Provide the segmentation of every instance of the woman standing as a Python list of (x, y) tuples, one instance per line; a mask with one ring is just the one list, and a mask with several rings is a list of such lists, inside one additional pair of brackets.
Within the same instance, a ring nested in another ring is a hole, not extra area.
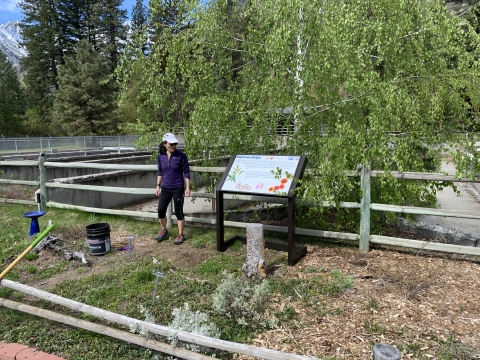
[(176, 149), (178, 142), (177, 138), (171, 133), (167, 133), (163, 136), (163, 140), (159, 147), (159, 153), (157, 158), (158, 170), (157, 175), (156, 194), (159, 198), (158, 207), (158, 217), (161, 228), (160, 233), (153, 238), (159, 242), (169, 238), (169, 233), (166, 227), (167, 222), (166, 215), (167, 209), (173, 198), (175, 214), (177, 219), (178, 229), (178, 235), (173, 244), (179, 245), (183, 243), (185, 239), (184, 231), (185, 223), (183, 211), (184, 197), (190, 197), (190, 176), (188, 160), (185, 154)]

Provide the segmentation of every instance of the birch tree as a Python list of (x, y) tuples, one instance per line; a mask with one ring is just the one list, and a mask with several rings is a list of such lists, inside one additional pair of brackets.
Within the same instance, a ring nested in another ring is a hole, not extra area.
[[(274, 147), (287, 154), (306, 154), (311, 172), (303, 184), (304, 197), (309, 200), (344, 200), (360, 196), (357, 185), (344, 175), (344, 170), (356, 170), (361, 163), (385, 171), (437, 171), (441, 150), (451, 151), (455, 157), (458, 175), (474, 175), (478, 170), (477, 154), (462, 132), (473, 119), (466, 116), (465, 96), (470, 97), (474, 113), (479, 102), (475, 90), (478, 86), (478, 36), (468, 24), (449, 12), (444, 2), (433, 0), (360, 1), (302, 0), (254, 0), (237, 3), (220, 0), (210, 2), (205, 8), (189, 3), (188, 14), (194, 25), (157, 45), (152, 54), (140, 64), (147, 82), (144, 93), (148, 98), (143, 107), (154, 115), (176, 107), (184, 111), (183, 125), (189, 158), (199, 158), (206, 149), (213, 159), (224, 151), (230, 153), (266, 153)], [(415, 185), (386, 177), (377, 181), (379, 201), (401, 204), (432, 200), (436, 188), (431, 184)], [(139, 131), (156, 129), (160, 134), (175, 125), (170, 110), (169, 119), (140, 117), (136, 127)], [(296, 130), (285, 137), (272, 131), (287, 108), (293, 108)], [(167, 97), (175, 86), (183, 89), (182, 99)]]

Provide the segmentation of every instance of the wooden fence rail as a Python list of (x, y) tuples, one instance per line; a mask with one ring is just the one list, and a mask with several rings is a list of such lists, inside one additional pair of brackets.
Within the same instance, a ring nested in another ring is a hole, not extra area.
[[(148, 322), (129, 317), (98, 308), (66, 298), (9, 280), (4, 279), (0, 281), (1, 285), (54, 303), (84, 313), (109, 321), (126, 326), (136, 325), (154, 334), (169, 337), (175, 336), (182, 341), (235, 353), (253, 356), (264, 359), (277, 360), (287, 360), (291, 359), (308, 360), (314, 359), (312, 357), (292, 354), (260, 347), (227, 341), (187, 332)], [(82, 327), (79, 319), (69, 319), (68, 324), (79, 327)], [(66, 320), (65, 316), (54, 313), (48, 313), (49, 316), (56, 314), (55, 321)], [(17, 310), (29, 310), (28, 312), (38, 316), (42, 315), (35, 309), (19, 309)], [(4, 301), (0, 301), (0, 305), (15, 305), (12, 303), (7, 303)], [(89, 330), (98, 332), (99, 328), (88, 327)], [(131, 338), (123, 338), (123, 340), (134, 342)], [(138, 344), (148, 347), (146, 343)], [(113, 336), (107, 333), (106, 335)]]
[[(371, 178), (386, 176), (386, 172), (371, 170), (364, 166), (357, 172), (348, 172), (348, 176), (360, 177), (362, 196), (360, 203), (352, 202), (340, 202), (339, 207), (344, 208), (360, 209), (361, 221), (359, 234), (297, 228), (295, 232), (300, 235), (304, 235), (353, 241), (358, 241), (360, 251), (369, 251), (370, 243), (399, 246), (410, 248), (420, 248), (461, 254), (480, 255), (480, 248), (427, 242), (416, 242), (412, 240), (370, 234), (370, 211), (392, 212), (396, 213), (440, 216), (473, 219), (480, 219), (480, 215), (475, 213), (460, 211), (446, 211), (438, 209), (370, 203), (370, 184)], [(154, 194), (155, 189), (135, 188), (125, 188), (87, 185), (64, 184), (48, 182), (47, 175), (47, 167), (76, 168), (87, 168), (111, 170), (157, 171), (156, 165), (131, 165), (76, 162), (67, 163), (51, 162), (46, 162), (44, 156), (40, 156), (38, 161), (16, 161), (0, 162), (0, 170), (2, 165), (15, 166), (38, 166), (40, 170), (40, 181), (28, 181), (1, 179), (0, 184), (17, 184), (35, 186), (40, 186), (42, 208), (50, 207), (77, 210), (87, 212), (144, 218), (156, 219), (158, 214), (136, 211), (118, 210), (87, 207), (48, 201), (47, 194), (47, 188), (63, 188), (129, 194)], [(480, 180), (473, 181), (467, 178), (455, 178), (455, 176), (435, 173), (392, 172), (392, 176), (399, 179), (451, 182), (480, 182)], [(234, 199), (267, 203), (286, 204), (286, 199), (262, 196), (226, 194), (224, 199)], [(209, 167), (191, 166), (190, 171), (204, 173), (223, 173), (226, 167)], [(332, 202), (322, 201), (313, 203), (297, 199), (296, 203), (303, 206), (315, 206), (332, 207), (337, 205)], [(197, 217), (186, 217), (186, 221), (194, 223), (215, 224), (216, 220)], [(191, 197), (215, 199), (215, 193), (192, 192)], [(277, 226), (264, 226), (265, 230), (283, 233), (287, 233), (288, 228)], [(245, 228), (246, 224), (242, 222), (226, 221), (225, 226), (241, 228)], [(0, 199), (6, 203), (15, 201), (8, 199)], [(170, 215), (172, 219), (176, 219), (174, 215)]]

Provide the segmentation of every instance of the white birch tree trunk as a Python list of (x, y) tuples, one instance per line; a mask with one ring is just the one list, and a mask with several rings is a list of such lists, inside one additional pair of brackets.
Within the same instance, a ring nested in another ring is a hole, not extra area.
[(294, 133), (298, 133), (299, 119), (300, 111), (302, 111), (303, 103), (304, 81), (302, 77), (302, 73), (304, 68), (304, 61), (308, 45), (306, 43), (302, 38), (303, 30), (304, 26), (303, 11), (303, 7), (300, 7), (298, 15), (298, 32), (296, 42), (297, 47), (296, 60), (296, 69), (294, 78), (296, 86), (295, 89), (295, 93), (297, 102), (297, 106), (292, 109), (294, 114)]

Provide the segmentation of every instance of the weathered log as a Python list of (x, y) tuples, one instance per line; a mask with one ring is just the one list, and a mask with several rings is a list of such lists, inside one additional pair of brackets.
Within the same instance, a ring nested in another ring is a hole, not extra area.
[(245, 263), (243, 264), (242, 269), (248, 278), (257, 275), (263, 278), (266, 277), (266, 263), (264, 258), (264, 254), (265, 242), (263, 230), (263, 225), (258, 223), (250, 223), (246, 225), (247, 243), (247, 258)]
[(34, 247), (33, 251), (36, 253), (38, 253), (42, 251), (46, 246), (48, 244), (51, 242), (52, 242), (52, 237), (49, 235), (43, 239)]
[(67, 249), (60, 246), (56, 245), (57, 238), (51, 235), (49, 235), (41, 241), (37, 245), (33, 250), (38, 253), (43, 250), (49, 249), (53, 250), (57, 252), (64, 252), (65, 259), (68, 260), (77, 259), (81, 260), (84, 265), (89, 265), (89, 264), (85, 257), (83, 253), (79, 252), (73, 252)]

